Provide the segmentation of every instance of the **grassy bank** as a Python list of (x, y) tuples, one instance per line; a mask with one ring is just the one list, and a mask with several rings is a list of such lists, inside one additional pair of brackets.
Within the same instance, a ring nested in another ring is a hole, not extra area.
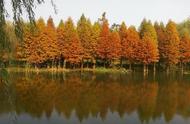
[(42, 68), (38, 69), (32, 68), (22, 68), (14, 67), (11, 67), (7, 68), (7, 71), (10, 72), (34, 72), (38, 73), (45, 72), (56, 72), (54, 73), (59, 72), (86, 72), (91, 71), (89, 72), (105, 73), (129, 73), (130, 71), (123, 68), (119, 69), (113, 68), (97, 68), (93, 69), (89, 68), (77, 69), (72, 69), (56, 68)]

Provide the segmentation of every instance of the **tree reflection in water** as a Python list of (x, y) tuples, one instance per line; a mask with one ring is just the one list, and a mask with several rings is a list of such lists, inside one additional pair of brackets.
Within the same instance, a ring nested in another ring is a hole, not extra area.
[(8, 105), (9, 107), (9, 116), (8, 114), (9, 118), (9, 123), (12, 124), (16, 124), (17, 120), (17, 114), (15, 110), (15, 94), (13, 86), (9, 79), (9, 74), (6, 69), (2, 68), (0, 68), (0, 89), (2, 89), (0, 93), (0, 96), (2, 96), (6, 99), (0, 100), (1, 102), (2, 100), (2, 107), (5, 107), (5, 111), (7, 108)]
[[(56, 75), (46, 74), (26, 74), (16, 73), (11, 75), (10, 79), (11, 83), (8, 90), (1, 81), (0, 86), (0, 114), (11, 112), (15, 112), (19, 116), (25, 113), (29, 114), (33, 118), (37, 118), (39, 119), (45, 116), (50, 119), (54, 111), (55, 113), (69, 120), (74, 112), (79, 121), (81, 122), (91, 117), (97, 118), (101, 118), (102, 121), (106, 119), (109, 113), (118, 113), (121, 119), (126, 115), (131, 115), (136, 112), (141, 123), (148, 123), (164, 117), (165, 122), (170, 122), (177, 114), (185, 118), (190, 118), (190, 86), (188, 78), (178, 79), (169, 77), (159, 76), (155, 79), (148, 78), (146, 79), (140, 78), (141, 76), (128, 75), (124, 74), (98, 74), (88, 73), (84, 74), (78, 73), (54, 74)], [(6, 95), (7, 91), (10, 95)]]

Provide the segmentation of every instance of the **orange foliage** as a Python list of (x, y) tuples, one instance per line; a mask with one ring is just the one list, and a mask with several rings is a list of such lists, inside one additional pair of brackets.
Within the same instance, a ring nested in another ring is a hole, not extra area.
[(186, 63), (190, 62), (190, 37), (188, 33), (185, 33), (184, 36), (182, 36), (180, 43), (180, 60), (182, 63)]
[(108, 59), (109, 51), (109, 43), (110, 45), (109, 39), (110, 33), (108, 25), (108, 22), (106, 21), (104, 21), (102, 25), (102, 28), (99, 39), (97, 46), (97, 54), (100, 59), (108, 60), (106, 59)]
[(82, 57), (83, 51), (83, 50), (79, 37), (75, 28), (73, 22), (71, 18), (70, 18), (66, 21), (65, 26), (65, 31), (64, 46), (64, 59), (69, 62), (73, 64), (77, 64), (81, 62), (83, 55)]
[(109, 52), (108, 57), (110, 60), (115, 59), (119, 59), (121, 55), (121, 43), (120, 38), (118, 32), (114, 31), (110, 33), (110, 38), (109, 36), (110, 41), (109, 46)]
[(127, 33), (126, 37), (123, 42), (123, 48), (124, 46), (123, 51), (124, 54), (123, 55), (130, 63), (135, 61), (136, 55), (136, 50), (139, 40), (140, 40), (139, 35), (135, 28), (136, 27), (129, 27), (127, 31)]
[(154, 43), (151, 37), (147, 32), (147, 34), (145, 33), (141, 41), (139, 42), (136, 53), (137, 55), (137, 60), (143, 63), (144, 64), (149, 64), (154, 62), (158, 62), (159, 56), (157, 46), (155, 42)]

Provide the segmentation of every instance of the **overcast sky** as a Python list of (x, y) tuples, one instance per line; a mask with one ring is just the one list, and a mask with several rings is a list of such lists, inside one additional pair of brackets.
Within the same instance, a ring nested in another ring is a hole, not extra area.
[(50, 3), (49, 0), (45, 0), (46, 4), (38, 6), (36, 10), (35, 9), (36, 14), (36, 18), (42, 17), (46, 19), (50, 16), (51, 16), (55, 19), (54, 20), (57, 25), (61, 19), (65, 20), (70, 16), (72, 17), (75, 22), (79, 19), (82, 13), (84, 13), (86, 17), (89, 17), (93, 22), (97, 20), (101, 15), (105, 11), (110, 24), (115, 23), (120, 23), (123, 21), (125, 21), (127, 25), (132, 25), (139, 26), (143, 18), (145, 18), (149, 19), (153, 21), (157, 20), (158, 21), (162, 21), (165, 23), (170, 19), (174, 20), (176, 22), (180, 22), (189, 17), (190, 17), (190, 0), (54, 0), (55, 3), (57, 7), (58, 13), (57, 15), (54, 13), (53, 8)]

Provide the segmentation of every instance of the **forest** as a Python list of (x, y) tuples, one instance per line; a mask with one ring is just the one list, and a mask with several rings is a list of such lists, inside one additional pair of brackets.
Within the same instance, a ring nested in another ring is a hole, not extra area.
[(155, 71), (157, 69), (169, 70), (176, 69), (184, 70), (189, 68), (190, 58), (190, 20), (188, 19), (180, 23), (176, 23), (170, 19), (166, 25), (162, 22), (154, 22), (153, 24), (150, 20), (144, 19), (137, 30), (135, 26), (129, 26), (123, 22), (120, 24), (109, 25), (109, 22), (104, 13), (97, 21), (93, 23), (83, 13), (76, 25), (70, 16), (66, 21), (61, 20), (58, 26), (55, 26), (53, 19), (50, 16), (46, 23), (43, 18), (36, 19), (35, 27), (28, 22), (22, 22), (23, 30), (23, 39), (18, 39), (14, 32), (14, 25), (10, 22), (6, 22), (5, 29), (8, 35), (9, 42), (0, 45), (0, 60), (4, 63), (6, 67), (14, 67), (45, 68), (66, 68), (73, 69), (80, 68), (78, 69), (89, 68), (94, 69), (98, 67), (111, 68), (125, 68), (131, 70), (135, 67), (142, 67), (145, 73), (150, 68)]

